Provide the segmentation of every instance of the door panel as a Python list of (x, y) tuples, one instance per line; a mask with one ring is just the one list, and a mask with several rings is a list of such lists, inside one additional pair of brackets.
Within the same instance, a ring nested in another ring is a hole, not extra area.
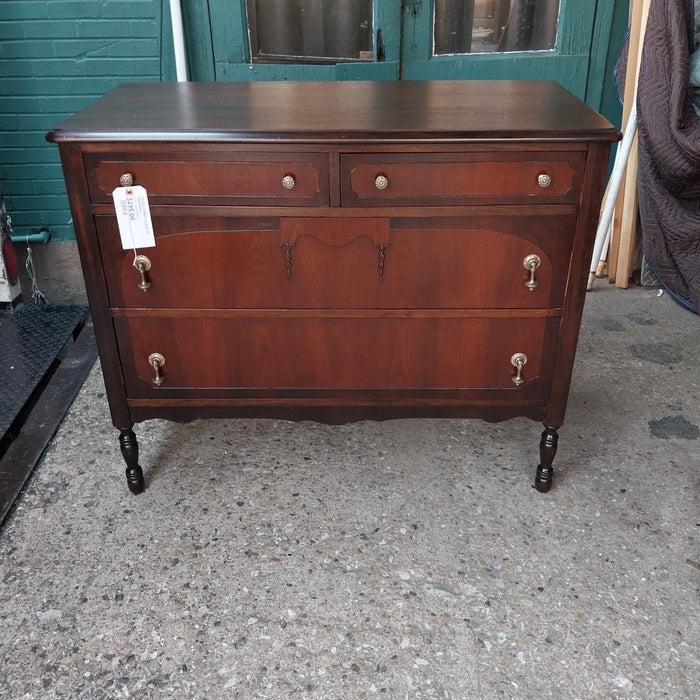
[(210, 36), (201, 36), (200, 41), (210, 41), (212, 46), (214, 79), (224, 81), (275, 80), (397, 80), (399, 70), (401, 0), (373, 0), (371, 36), (372, 40), (372, 60), (308, 64), (285, 62), (256, 63), (252, 60), (246, 4), (246, 0), (209, 0)]
[[(558, 82), (582, 99), (587, 98), (587, 82), (591, 83), (590, 105), (600, 108), (599, 84), (603, 81), (599, 56), (607, 56), (611, 36), (599, 28), (610, 21), (614, 7), (627, 0), (561, 0), (556, 43), (553, 50), (509, 52), (438, 54), (434, 49), (435, 0), (373, 0), (372, 25), (373, 59), (369, 61), (315, 65), (304, 65), (293, 63), (252, 63), (245, 0), (209, 0), (204, 10), (200, 3), (186, 3), (184, 9), (191, 80), (385, 80), (408, 79), (548, 79)], [(491, 22), (496, 27), (503, 23), (504, 4), (495, 0), (474, 0), (475, 15)], [(593, 73), (589, 82), (589, 62)]]
[[(408, 80), (435, 79), (548, 79), (555, 80), (581, 98), (585, 98), (592, 35), (597, 2), (581, 2), (577, 0), (561, 0), (556, 44), (553, 50), (477, 53), (457, 53), (438, 55), (434, 52), (433, 37), (434, 12), (432, 0), (405, 2), (402, 14), (402, 46), (400, 78)], [(597, 0), (602, 4), (609, 4), (615, 0)]]

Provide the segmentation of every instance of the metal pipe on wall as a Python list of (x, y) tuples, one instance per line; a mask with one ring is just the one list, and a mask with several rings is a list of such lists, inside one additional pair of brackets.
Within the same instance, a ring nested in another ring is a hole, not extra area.
[(181, 4), (180, 0), (169, 0), (175, 60), (177, 82), (187, 82), (188, 78), (185, 43)]
[(604, 205), (600, 217), (591, 263), (588, 286), (589, 292), (592, 287), (594, 278), (599, 264), (601, 260), (606, 243), (609, 245), (609, 232), (630, 153), (637, 130), (637, 116), (636, 91), (623, 136), (618, 148), (610, 177)]
[(20, 244), (24, 243), (29, 244), (41, 244), (48, 243), (51, 238), (51, 233), (47, 228), (42, 228), (39, 232), (27, 234), (12, 234), (10, 238), (13, 244)]

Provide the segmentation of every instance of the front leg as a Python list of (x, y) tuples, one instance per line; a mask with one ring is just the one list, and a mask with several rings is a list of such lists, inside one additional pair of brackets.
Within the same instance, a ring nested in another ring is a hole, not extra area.
[(120, 430), (119, 440), (121, 452), (126, 465), (125, 473), (128, 487), (131, 492), (135, 494), (141, 493), (145, 488), (145, 483), (142, 469), (139, 463), (139, 449), (137, 439), (135, 434), (131, 427)]
[(534, 486), (539, 492), (544, 493), (549, 491), (552, 483), (553, 471), (552, 463), (557, 452), (558, 438), (557, 428), (546, 427), (542, 433), (539, 447), (540, 463), (537, 468)]

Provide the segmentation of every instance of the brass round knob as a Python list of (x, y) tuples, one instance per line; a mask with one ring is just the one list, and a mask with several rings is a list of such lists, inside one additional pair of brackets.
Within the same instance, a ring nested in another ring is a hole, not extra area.
[(283, 187), (288, 190), (294, 189), (296, 183), (294, 177), (291, 175), (287, 175), (283, 177), (281, 182)]
[(125, 173), (120, 176), (119, 181), (121, 186), (125, 187), (129, 187), (133, 186), (134, 182), (134, 176), (130, 173)]
[(542, 188), (546, 188), (550, 186), (552, 181), (551, 176), (545, 173), (541, 173), (543, 174), (538, 175), (537, 181), (538, 185)]
[(374, 183), (376, 188), (379, 190), (383, 190), (387, 188), (389, 183), (387, 177), (383, 175), (378, 175), (375, 179)]

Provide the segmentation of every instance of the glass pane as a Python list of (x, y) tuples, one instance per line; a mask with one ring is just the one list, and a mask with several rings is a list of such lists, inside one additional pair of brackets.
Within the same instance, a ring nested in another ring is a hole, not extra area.
[(248, 21), (253, 62), (327, 62), (373, 60), (372, 23), (372, 0), (247, 0)]
[(541, 50), (551, 50), (555, 47), (559, 10), (559, 0), (435, 0), (434, 37), (435, 54), (503, 52)]

